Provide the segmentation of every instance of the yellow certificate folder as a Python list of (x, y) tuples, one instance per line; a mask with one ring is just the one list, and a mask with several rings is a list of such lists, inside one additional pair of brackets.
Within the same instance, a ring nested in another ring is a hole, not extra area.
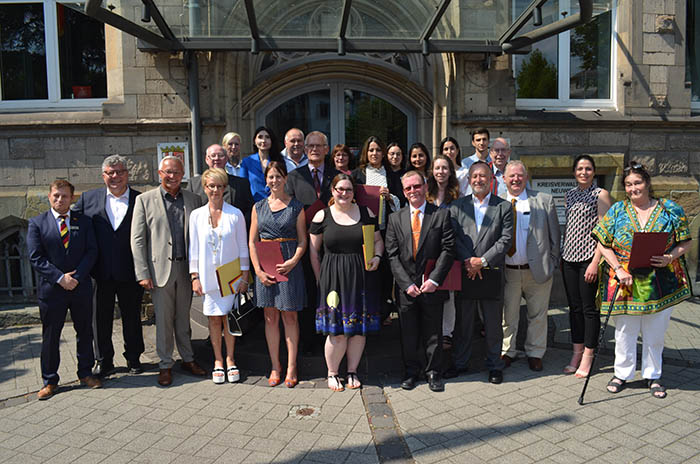
[(373, 258), (375, 254), (374, 247), (374, 241), (375, 227), (372, 223), (372, 225), (362, 225), (363, 239), (363, 252), (366, 270), (370, 269), (369, 268), (369, 262)]
[(221, 296), (223, 297), (234, 294), (237, 283), (241, 278), (242, 274), (240, 266), (240, 262), (238, 258), (228, 263), (222, 265), (216, 268), (216, 273)]

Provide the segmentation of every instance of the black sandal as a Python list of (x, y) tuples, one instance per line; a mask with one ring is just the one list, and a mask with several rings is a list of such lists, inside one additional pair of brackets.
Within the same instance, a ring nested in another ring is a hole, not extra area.
[[(626, 383), (626, 381), (618, 378), (614, 376), (608, 383), (607, 386), (607, 391), (614, 394), (618, 393), (623, 390)], [(617, 382), (615, 381), (619, 381), (619, 383)]]
[[(347, 385), (346, 385), (348, 389), (357, 389), (362, 388), (362, 385), (356, 372), (347, 372)], [(355, 382), (360, 385), (354, 386)]]
[[(663, 399), (667, 396), (666, 392), (666, 388), (660, 383), (660, 379), (650, 379), (647, 384), (653, 397), (659, 399)], [(657, 395), (657, 393), (661, 393), (661, 395)]]
[(331, 382), (328, 382), (328, 386), (331, 390), (336, 392), (340, 392), (344, 391), (345, 388), (339, 376), (337, 375), (331, 375), (327, 377), (328, 380), (332, 380), (334, 382), (334, 386), (331, 386)]

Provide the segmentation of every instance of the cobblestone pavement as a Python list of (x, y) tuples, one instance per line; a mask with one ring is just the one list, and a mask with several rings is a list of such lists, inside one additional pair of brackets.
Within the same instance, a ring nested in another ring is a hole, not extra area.
[[(0, 329), (0, 462), (113, 462), (285, 462), (369, 463), (498, 462), (665, 462), (700, 462), (700, 370), (697, 363), (700, 334), (700, 305), (689, 302), (676, 306), (668, 333), (664, 382), (670, 391), (667, 400), (655, 400), (639, 380), (615, 396), (604, 391), (612, 372), (610, 353), (601, 356), (600, 372), (591, 379), (583, 407), (576, 404), (584, 381), (559, 374), (569, 358), (567, 324), (559, 325), (567, 315), (557, 309), (550, 310), (550, 325), (555, 326), (554, 345), (544, 357), (545, 371), (534, 374), (521, 358), (505, 371), (505, 383), (493, 386), (486, 381), (486, 371), (473, 372), (447, 382), (445, 393), (431, 393), (423, 382), (410, 393), (398, 388), (399, 378), (379, 374), (367, 380), (363, 391), (330, 392), (322, 379), (305, 379), (294, 389), (268, 387), (265, 378), (250, 373), (241, 385), (214, 385), (210, 380), (188, 376), (176, 368), (173, 386), (166, 389), (156, 386), (157, 359), (154, 349), (154, 326), (144, 326), (147, 350), (142, 358), (148, 371), (140, 376), (128, 375), (123, 367), (98, 391), (77, 387), (74, 337), (71, 325), (66, 323), (61, 346), (61, 388), (55, 397), (45, 402), (35, 401), (35, 393), (41, 386), (39, 363), (40, 327), (31, 326)], [(120, 323), (115, 321), (115, 352), (121, 353)], [(115, 363), (125, 364), (118, 354)]]

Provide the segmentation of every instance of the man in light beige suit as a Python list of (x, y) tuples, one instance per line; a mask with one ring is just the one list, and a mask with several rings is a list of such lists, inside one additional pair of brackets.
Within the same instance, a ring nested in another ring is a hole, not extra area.
[(180, 189), (184, 170), (183, 162), (178, 157), (166, 156), (161, 161), (158, 172), (161, 180), (160, 187), (137, 196), (131, 227), (131, 245), (134, 261), (136, 279), (143, 288), (151, 291), (156, 315), (156, 349), (160, 358), (158, 383), (163, 387), (172, 384), (172, 375), (174, 340), (182, 360), (182, 368), (194, 375), (205, 376), (204, 370), (195, 363), (191, 344), (190, 309), (192, 290), (188, 267), (188, 226), (190, 213), (203, 204), (198, 194)]
[(528, 175), (526, 167), (519, 161), (511, 161), (506, 165), (504, 177), (508, 193), (506, 199), (511, 202), (515, 210), (513, 225), (513, 245), (506, 255), (503, 324), (503, 336), (502, 357), (507, 367), (516, 358), (516, 340), (519, 321), (521, 296), (525, 298), (527, 305), (528, 328), (525, 344), (525, 350), (530, 370), (542, 371), (542, 358), (546, 350), (547, 336), (547, 313), (554, 272), (560, 260), (560, 229), (552, 195), (527, 189)]

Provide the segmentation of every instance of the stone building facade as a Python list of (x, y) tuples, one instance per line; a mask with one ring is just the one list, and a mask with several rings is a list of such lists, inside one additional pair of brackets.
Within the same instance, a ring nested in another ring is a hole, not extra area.
[[(549, 39), (559, 42), (557, 83), (567, 98), (521, 98), (518, 75), (528, 56), (473, 54), (382, 54), (344, 55), (301, 52), (252, 54), (247, 52), (213, 51), (197, 53), (202, 146), (190, 148), (194, 156), (202, 156), (204, 148), (232, 129), (243, 136), (243, 153), (252, 153), (252, 133), (257, 125), (274, 123), (282, 103), (302, 101), (302, 106), (321, 97), (320, 115), (330, 120), (326, 127), (314, 127), (330, 132), (331, 143), (349, 142), (348, 95), (379, 100), (379, 118), (387, 107), (406, 120), (401, 145), (421, 141), (434, 149), (446, 134), (460, 141), (465, 155), (471, 154), (469, 131), (478, 126), (488, 126), (492, 136), (509, 138), (514, 151), (531, 169), (535, 178), (569, 178), (574, 155), (588, 153), (599, 159), (601, 182), (619, 199), (623, 193), (619, 175), (626, 162), (635, 158), (651, 168), (655, 193), (678, 200), (693, 222), (693, 235), (698, 236), (700, 209), (700, 121), (694, 112), (692, 82), (687, 82), (688, 54), (687, 19), (690, 0), (616, 0), (609, 15), (608, 53), (597, 51), (598, 78), (607, 71), (607, 98), (575, 99), (573, 60), (563, 68), (561, 45), (581, 46), (568, 36)], [(128, 156), (131, 183), (146, 189), (157, 184), (156, 144), (164, 142), (190, 142), (188, 71), (183, 53), (153, 51), (127, 34), (106, 25), (104, 37), (107, 96), (77, 108), (59, 102), (54, 105), (5, 108), (0, 100), (0, 218), (15, 217), (25, 220), (48, 208), (47, 185), (56, 178), (67, 178), (76, 185), (78, 192), (101, 185), (100, 166), (105, 156), (116, 153)], [(142, 3), (132, 0), (109, 2), (120, 15), (138, 22)], [(488, 2), (452, 1), (451, 8), (468, 8)], [(689, 261), (694, 270), (697, 264), (697, 247)], [(561, 80), (562, 72), (571, 76), (569, 85)], [(605, 28), (598, 28), (598, 39), (605, 34)], [(0, 274), (0, 289), (6, 287)]]

